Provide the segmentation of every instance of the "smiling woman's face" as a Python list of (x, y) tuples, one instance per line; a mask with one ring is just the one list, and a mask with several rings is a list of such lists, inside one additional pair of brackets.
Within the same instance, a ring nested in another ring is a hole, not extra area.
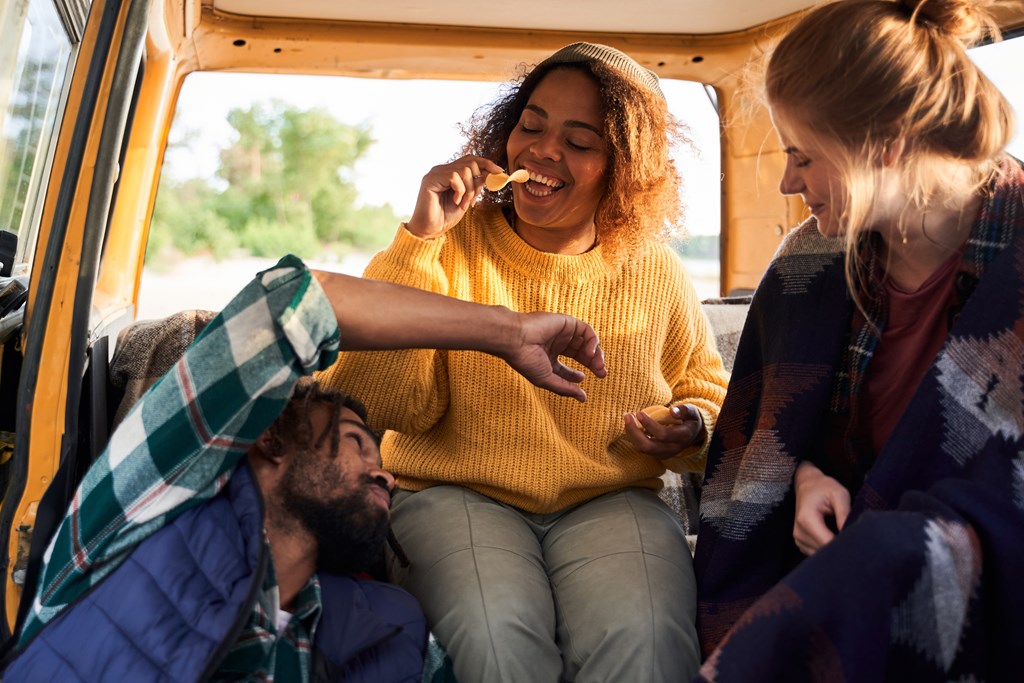
[(845, 194), (839, 171), (820, 151), (797, 142), (788, 117), (780, 110), (772, 109), (772, 118), (786, 157), (785, 169), (779, 186), (780, 192), (786, 195), (799, 194), (817, 220), (819, 233), (831, 237), (839, 235), (841, 227), (841, 218), (845, 210)]
[(509, 172), (522, 168), (530, 173), (531, 181), (513, 187), (518, 230), (557, 231), (559, 239), (579, 240), (589, 234), (592, 243), (595, 232), (594, 219), (598, 204), (605, 190), (609, 156), (603, 134), (603, 108), (597, 84), (589, 75), (577, 69), (559, 68), (549, 73), (536, 87), (507, 143)]

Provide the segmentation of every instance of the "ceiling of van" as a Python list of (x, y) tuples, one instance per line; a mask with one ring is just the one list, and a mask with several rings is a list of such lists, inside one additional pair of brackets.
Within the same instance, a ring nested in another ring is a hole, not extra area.
[(815, 4), (806, 0), (715, 0), (711, 3), (707, 0), (487, 0), (464, 3), (441, 0), (306, 0), (213, 0), (213, 5), (220, 11), (249, 16), (474, 27), (587, 32), (688, 34), (710, 34), (740, 31), (789, 14)]

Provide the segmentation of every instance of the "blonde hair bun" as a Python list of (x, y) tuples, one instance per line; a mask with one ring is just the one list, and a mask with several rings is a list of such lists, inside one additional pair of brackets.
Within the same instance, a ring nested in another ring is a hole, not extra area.
[(933, 26), (942, 31), (957, 38), (966, 45), (973, 45), (988, 37), (998, 40), (1000, 32), (992, 13), (993, 0), (897, 0), (897, 5), (907, 13), (913, 21)]

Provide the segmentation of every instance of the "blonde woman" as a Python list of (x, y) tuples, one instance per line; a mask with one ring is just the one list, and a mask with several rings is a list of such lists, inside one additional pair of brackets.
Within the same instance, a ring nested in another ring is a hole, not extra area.
[(1002, 680), (1019, 675), (1017, 651), (1024, 638), (1024, 541), (1024, 169), (1004, 151), (1014, 128), (1010, 105), (967, 56), (965, 48), (995, 30), (986, 3), (969, 0), (852, 0), (819, 6), (804, 16), (768, 57), (765, 94), (787, 161), (780, 190), (803, 197), (812, 215), (787, 238), (756, 293), (709, 458), (695, 562), (699, 588), (699, 630), (707, 660), (701, 674), (708, 680)]

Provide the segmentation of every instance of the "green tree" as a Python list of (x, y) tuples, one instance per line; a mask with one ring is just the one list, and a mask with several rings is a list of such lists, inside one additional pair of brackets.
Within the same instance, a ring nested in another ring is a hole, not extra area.
[(177, 182), (165, 175), (162, 179), (157, 196), (147, 249), (147, 257), (157, 255), (166, 250), (189, 254), (201, 251), (210, 253), (216, 258), (226, 257), (241, 245), (238, 235), (230, 229), (225, 218), (216, 211), (216, 191), (203, 179), (195, 178)]
[[(150, 251), (171, 246), (185, 252), (208, 250), (220, 257), (225, 249), (240, 247), (253, 254), (275, 256), (287, 250), (307, 257), (328, 249), (378, 249), (389, 243), (399, 219), (389, 205), (374, 207), (359, 206), (355, 185), (348, 179), (356, 163), (374, 143), (369, 127), (341, 124), (323, 109), (301, 110), (276, 100), (230, 111), (227, 119), (237, 135), (232, 143), (220, 152), (217, 176), (227, 187), (217, 192), (207, 180), (195, 180), (209, 191), (201, 191), (190, 182), (180, 183), (167, 179), (162, 180), (153, 223)], [(185, 225), (198, 217), (209, 222), (210, 229)], [(213, 232), (228, 230), (234, 239), (216, 237)], [(182, 242), (193, 238), (192, 248)]]
[(6, 121), (0, 134), (0, 229), (18, 233), (22, 221), (31, 182), (42, 173), (42, 167), (36, 164), (38, 154), (46, 143), (42, 136), (51, 132), (46, 128), (53, 123), (47, 104), (53, 90), (61, 87), (63, 76), (57, 73), (57, 62), (48, 54), (42, 56), (29, 54), (20, 74), (14, 78), (18, 88), (11, 92)]
[(686, 258), (708, 260), (718, 260), (720, 256), (720, 244), (718, 235), (690, 235), (682, 240), (674, 240), (673, 245), (679, 254)]

